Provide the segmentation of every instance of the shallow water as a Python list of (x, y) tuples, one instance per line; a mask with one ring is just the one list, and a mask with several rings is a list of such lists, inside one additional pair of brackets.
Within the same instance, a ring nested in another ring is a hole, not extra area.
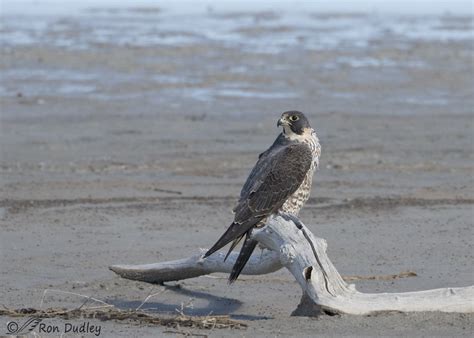
[(220, 99), (296, 100), (316, 95), (338, 100), (365, 99), (371, 95), (373, 82), (401, 84), (391, 91), (390, 102), (404, 102), (411, 105), (433, 105), (444, 106), (461, 97), (470, 104), (469, 88), (473, 82), (466, 79), (458, 80), (461, 91), (450, 88), (436, 88), (432, 91), (413, 89), (408, 98), (403, 86), (417, 71), (426, 81), (426, 74), (435, 77), (441, 66), (446, 75), (472, 73), (472, 51), (474, 40), (472, 19), (462, 6), (453, 7), (456, 11), (426, 14), (386, 11), (382, 8), (370, 11), (335, 12), (329, 7), (321, 8), (304, 2), (292, 7), (284, 3), (273, 8), (265, 3), (254, 6), (221, 5), (217, 2), (210, 5), (155, 5), (145, 2), (132, 7), (111, 1), (105, 2), (100, 6), (91, 2), (68, 2), (67, 6), (45, 1), (35, 2), (4, 3), (0, 32), (2, 50), (0, 98), (49, 96), (80, 97), (102, 101), (110, 99), (124, 100), (144, 99), (167, 105), (190, 104), (195, 101), (212, 103)]
[(299, 6), (276, 10), (259, 11), (246, 9), (241, 11), (215, 10), (210, 6), (206, 8), (198, 7), (191, 11), (185, 8), (139, 7), (125, 8), (117, 6), (106, 8), (90, 7), (65, 9), (56, 12), (54, 6), (48, 11), (47, 7), (37, 11), (36, 7), (4, 11), (1, 26), (1, 42), (4, 46), (31, 45), (38, 44), (76, 49), (87, 49), (99, 44), (137, 46), (180, 45), (206, 43), (222, 43), (255, 52), (275, 53), (296, 46), (311, 50), (330, 49), (366, 48), (372, 40), (389, 36), (400, 41), (421, 40), (443, 41), (450, 40), (472, 42), (473, 38), (472, 18), (468, 13), (432, 15), (408, 15), (380, 13), (342, 13), (320, 12), (316, 6), (309, 11), (303, 11)]

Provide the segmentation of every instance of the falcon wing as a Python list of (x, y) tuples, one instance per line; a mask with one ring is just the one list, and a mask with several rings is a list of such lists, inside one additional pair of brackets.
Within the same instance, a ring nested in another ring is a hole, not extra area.
[[(240, 194), (239, 203), (243, 200), (247, 198), (252, 190), (255, 189), (255, 185), (262, 182), (255, 180), (255, 178), (262, 175), (268, 167), (264, 164), (268, 162), (268, 157), (274, 154), (278, 151), (282, 149), (282, 147), (289, 144), (289, 141), (281, 134), (280, 134), (269, 149), (259, 155), (259, 158), (257, 162), (250, 173), (243, 187)], [(233, 210), (235, 211), (237, 207)]]
[(242, 236), (250, 229), (271, 214), (277, 211), (295, 191), (299, 188), (311, 166), (312, 156), (310, 148), (306, 144), (296, 143), (282, 147), (276, 153), (272, 153), (257, 162), (258, 169), (254, 174), (249, 184), (251, 187), (246, 194), (247, 196), (241, 199), (235, 209), (235, 216), (234, 221), (222, 236), (208, 252), (203, 257), (207, 257), (230, 242)]

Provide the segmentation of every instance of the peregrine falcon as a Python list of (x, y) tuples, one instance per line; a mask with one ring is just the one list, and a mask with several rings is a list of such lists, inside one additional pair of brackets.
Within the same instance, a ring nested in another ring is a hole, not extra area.
[(233, 283), (238, 277), (251, 255), (258, 242), (251, 238), (252, 229), (263, 226), (270, 215), (281, 213), (291, 214), (296, 216), (309, 197), (311, 189), (313, 173), (318, 166), (321, 149), (318, 137), (303, 113), (296, 111), (288, 111), (283, 113), (277, 124), (283, 127), (283, 131), (276, 139), (270, 148), (260, 154), (257, 162), (251, 172), (241, 191), (238, 203), (234, 210), (235, 216), (233, 222), (212, 248), (207, 251), (203, 257), (207, 257), (229, 243), (233, 242), (224, 260), (245, 235), (243, 246), (229, 276), (229, 283)]

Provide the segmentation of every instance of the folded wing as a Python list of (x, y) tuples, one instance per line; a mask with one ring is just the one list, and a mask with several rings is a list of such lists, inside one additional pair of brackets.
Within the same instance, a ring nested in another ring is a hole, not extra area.
[(278, 148), (272, 151), (272, 147), (264, 153), (256, 164), (242, 190), (239, 202), (235, 209), (235, 216), (234, 221), (222, 236), (204, 256), (205, 258), (232, 241), (241, 237), (271, 214), (277, 212), (290, 196), (299, 188), (311, 166), (312, 158), (311, 150), (306, 144), (300, 143), (293, 143), (286, 145), (277, 145)]

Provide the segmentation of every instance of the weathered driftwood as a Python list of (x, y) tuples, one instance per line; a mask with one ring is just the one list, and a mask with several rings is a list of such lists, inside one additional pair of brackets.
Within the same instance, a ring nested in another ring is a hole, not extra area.
[[(262, 252), (255, 252), (243, 270), (243, 274), (263, 274), (275, 271), (284, 266), (291, 272), (302, 288), (303, 294), (300, 304), (293, 314), (310, 316), (322, 313), (341, 313), (363, 315), (383, 311), (399, 311), (403, 312), (426, 311), (457, 312), (467, 313), (474, 312), (474, 286), (459, 288), (446, 288), (415, 292), (370, 294), (358, 292), (353, 284), (347, 284), (342, 278), (327, 256), (326, 251), (327, 245), (325, 240), (314, 236), (298, 219), (283, 215), (269, 218), (265, 226), (253, 232), (253, 236), (267, 249)], [(202, 260), (202, 253), (186, 259), (146, 265), (114, 265), (109, 268), (124, 278), (152, 283), (158, 283), (195, 277), (215, 272), (230, 272), (238, 254), (233, 252), (225, 263), (223, 260), (224, 254), (216, 254)]]
[[(233, 265), (238, 256), (238, 252), (232, 252), (224, 263), (225, 253), (216, 253), (203, 260), (202, 257), (207, 250), (201, 249), (201, 253), (188, 258), (165, 262), (139, 265), (115, 265), (110, 267), (110, 269), (124, 278), (146, 282), (160, 284), (164, 282), (181, 280), (200, 276), (218, 272), (226, 273), (230, 273)], [(270, 273), (278, 270), (284, 267), (280, 264), (278, 253), (270, 250), (265, 250), (260, 253), (254, 253), (243, 270), (243, 274), (252, 275), (257, 275)]]

